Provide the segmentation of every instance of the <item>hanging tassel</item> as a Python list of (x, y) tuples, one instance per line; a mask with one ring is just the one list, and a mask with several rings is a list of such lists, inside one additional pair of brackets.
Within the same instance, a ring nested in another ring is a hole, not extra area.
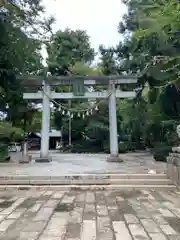
[(79, 112), (78, 115), (79, 118), (81, 116)]
[(82, 116), (84, 120), (85, 117), (84, 112)]
[(58, 109), (60, 112), (61, 110), (61, 104)]
[(63, 109), (62, 114), (63, 115), (65, 115), (65, 111)]
[(67, 115), (70, 116), (70, 111), (69, 112), (68, 110)]
[(86, 114), (86, 116), (89, 116), (89, 111), (87, 111)]
[(93, 110), (91, 108), (90, 112), (92, 116), (93, 113)]
[(75, 115), (71, 114), (71, 118), (75, 117), (73, 116)]

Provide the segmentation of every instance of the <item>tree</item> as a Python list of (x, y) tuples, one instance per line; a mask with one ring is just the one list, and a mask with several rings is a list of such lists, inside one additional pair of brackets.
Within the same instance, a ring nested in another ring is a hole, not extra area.
[(48, 40), (50, 36), (49, 33), (52, 33), (51, 26), (54, 21), (53, 17), (46, 18), (43, 14), (44, 12), (44, 8), (42, 4), (42, 0), (1, 0), (0, 3), (0, 15), (3, 20), (13, 23), (13, 26), (20, 28), (27, 34), (32, 37), (32, 36), (36, 38), (44, 41)]
[(117, 74), (117, 66), (115, 58), (115, 52), (114, 48), (106, 48), (102, 45), (101, 44), (99, 48), (100, 56), (101, 56), (100, 59), (101, 60), (99, 66), (100, 64), (100, 68), (101, 68), (104, 75), (113, 75)]
[(85, 76), (89, 76), (87, 75), (92, 76), (101, 75), (102, 73), (100, 67), (93, 66), (93, 67), (88, 64), (89, 63), (81, 62), (77, 62), (72, 66), (71, 66), (70, 70), (71, 74), (75, 76), (78, 75)]
[(151, 0), (139, 1), (135, 0), (127, 1), (128, 11), (123, 20), (119, 25), (119, 32), (125, 34), (127, 36), (124, 42), (119, 44), (117, 51), (122, 64), (120, 67), (124, 70), (131, 72), (141, 72), (142, 76), (139, 80), (140, 86), (144, 88), (147, 82), (150, 88), (154, 86), (161, 86), (167, 84), (171, 81), (177, 79), (178, 73), (177, 69), (179, 65), (179, 48), (178, 27), (179, 11), (178, 13), (179, 2), (173, 0), (169, 1), (156, 1), (156, 3)]
[[(40, 56), (41, 43), (46, 40), (45, 34), (46, 32), (45, 28), (50, 26), (50, 21), (42, 17), (43, 8), (40, 0), (36, 1), (31, 1), (27, 0), (23, 1), (0, 1), (0, 33), (1, 31), (0, 47), (0, 111), (7, 116), (6, 120), (10, 122), (14, 126), (24, 128), (27, 117), (30, 119), (34, 119), (29, 115), (33, 115), (32, 107), (23, 100), (22, 95), (24, 90), (19, 79), (17, 79), (15, 75), (24, 74), (36, 74), (43, 70), (42, 59), (41, 54)], [(39, 32), (36, 30), (39, 29)]]
[(127, 5), (128, 11), (119, 25), (119, 32), (124, 35), (124, 40), (115, 47), (100, 51), (101, 55), (101, 64), (105, 73), (110, 75), (114, 73), (127, 74), (140, 74), (138, 81), (138, 87), (139, 91), (136, 98), (131, 103), (119, 103), (119, 107), (126, 106), (123, 111), (119, 110), (119, 118), (121, 115), (120, 131), (125, 135), (130, 135), (131, 139), (135, 137), (138, 143), (141, 138), (145, 140), (148, 136), (152, 136), (153, 141), (164, 141), (168, 142), (167, 135), (168, 129), (173, 129), (171, 119), (177, 120), (179, 117), (179, 101), (180, 97), (179, 90), (179, 42), (178, 32), (179, 26), (179, 2), (175, 1), (158, 1), (146, 0), (144, 1), (134, 0), (123, 1)]
[[(149, 93), (149, 100), (152, 104), (158, 101), (159, 96), (161, 95), (165, 106), (171, 105), (171, 110), (174, 104), (174, 114), (172, 116), (172, 111), (167, 113), (167, 106), (166, 109), (166, 114), (173, 118), (174, 118), (176, 111), (176, 116), (180, 115), (177, 107), (175, 107), (173, 96), (176, 96), (176, 100), (180, 98), (179, 91), (179, 63), (180, 65), (179, 50), (180, 45), (179, 36), (179, 23), (180, 13), (179, 15), (180, 2), (172, 0), (168, 1), (157, 1), (155, 4), (154, 1), (148, 0), (142, 2), (140, 1), (132, 0), (127, 3), (129, 9), (128, 14), (124, 16), (124, 21), (120, 23), (119, 29), (121, 33), (131, 33), (123, 45), (121, 42), (118, 47), (119, 55), (123, 60), (123, 66), (126, 70), (129, 69), (134, 72), (141, 71), (142, 76), (139, 80), (139, 84), (142, 88), (147, 87), (146, 82), (149, 87), (148, 95)], [(174, 93), (169, 98), (165, 92), (172, 88)], [(175, 89), (170, 86), (174, 85)], [(161, 109), (165, 111), (165, 108)]]
[(48, 51), (48, 62), (49, 68), (52, 74), (63, 75), (71, 74), (70, 73), (70, 69), (78, 62), (91, 63), (94, 58), (95, 54), (94, 49), (90, 47), (90, 42), (89, 37), (85, 31), (78, 30), (74, 31), (69, 29), (64, 30), (66, 31), (59, 31), (52, 37), (47, 49)]
[[(89, 37), (85, 31), (78, 30), (74, 31), (69, 29), (64, 30), (66, 31), (58, 31), (52, 38), (47, 50), (48, 50), (48, 67), (52, 74), (61, 75), (71, 75), (75, 76), (80, 75), (95, 75), (100, 73), (99, 69), (91, 67), (90, 64), (94, 58), (95, 54), (94, 49), (90, 47), (90, 42)], [(74, 142), (78, 141), (81, 142), (83, 137), (83, 133), (87, 124), (87, 119), (82, 119), (79, 122), (79, 117), (75, 113), (72, 119), (72, 141)], [(54, 115), (54, 123), (57, 129), (61, 130), (63, 125), (63, 139), (66, 140), (68, 139), (69, 117), (70, 116), (62, 115), (62, 109), (59, 113), (58, 106)], [(72, 100), (71, 103), (71, 108), (76, 109), (81, 111), (89, 107), (89, 102), (82, 101), (78, 100)], [(72, 90), (68, 87), (64, 87), (60, 86), (55, 90), (58, 92), (65, 92)], [(55, 101), (62, 104), (68, 109), (69, 102), (61, 101), (57, 100)]]
[[(108, 106), (107, 102), (102, 101), (99, 107), (99, 111), (97, 112), (93, 110), (92, 115), (91, 115), (89, 110), (89, 116), (86, 116), (86, 110), (92, 107), (92, 102), (86, 100), (80, 99), (82, 100), (71, 100), (71, 108), (77, 111), (71, 120), (72, 126), (71, 125), (72, 131), (72, 144), (80, 144), (87, 152), (87, 145), (91, 143), (96, 144), (96, 151), (103, 151), (103, 147), (107, 147), (109, 137), (108, 124), (109, 120), (108, 113)], [(101, 75), (102, 73), (100, 67), (91, 67), (87, 64), (83, 62), (77, 62), (70, 68), (71, 74), (75, 76), (80, 75)], [(63, 137), (64, 141), (68, 142), (69, 126), (69, 116), (62, 115), (62, 108), (61, 111), (56, 110), (54, 117), (54, 121), (56, 128), (60, 130), (63, 126)], [(63, 105), (68, 109), (68, 105), (64, 101)], [(82, 117), (83, 109), (84, 110), (85, 118)], [(81, 112), (81, 117), (78, 116), (78, 112)], [(89, 91), (88, 87), (85, 91)], [(95, 148), (94, 144), (92, 148)]]

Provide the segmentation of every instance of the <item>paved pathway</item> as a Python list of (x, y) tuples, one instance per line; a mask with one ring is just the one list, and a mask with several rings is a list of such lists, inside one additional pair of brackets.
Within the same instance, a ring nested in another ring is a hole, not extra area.
[(176, 240), (180, 239), (180, 194), (176, 191), (168, 191), (170, 192), (145, 190), (103, 191), (69, 191), (65, 192), (57, 191), (41, 191), (37, 189), (35, 190), (29, 190), (13, 191), (8, 190), (0, 192), (0, 240), (123, 240), (146, 240), (150, 239), (155, 240)]
[[(128, 174), (135, 173), (148, 173), (151, 169), (158, 173), (163, 173), (166, 169), (166, 164), (159, 162), (155, 162), (150, 154), (146, 153), (135, 153), (121, 154), (120, 157), (125, 161), (121, 163), (111, 163), (107, 162), (108, 155), (104, 154), (61, 154), (57, 152), (52, 152), (49, 154), (53, 157), (53, 161), (49, 163), (40, 163), (40, 164), (33, 162), (29, 164), (17, 164), (13, 163), (7, 164), (0, 164), (0, 176), (15, 175), (41, 176), (53, 176), (66, 175), (94, 173), (124, 173)], [(32, 152), (33, 159), (37, 158), (40, 154), (37, 152)]]

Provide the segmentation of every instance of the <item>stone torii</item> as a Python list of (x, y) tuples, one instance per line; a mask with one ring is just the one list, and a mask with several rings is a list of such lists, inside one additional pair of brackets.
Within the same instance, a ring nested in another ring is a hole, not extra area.
[[(23, 98), (27, 100), (42, 100), (43, 106), (42, 116), (41, 139), (41, 143), (40, 158), (36, 160), (39, 162), (44, 162), (51, 161), (51, 158), (49, 156), (49, 136), (50, 114), (50, 99), (96, 99), (100, 99), (109, 98), (109, 122), (110, 144), (110, 157), (108, 157), (108, 161), (115, 161), (120, 162), (118, 147), (117, 125), (116, 102), (116, 98), (129, 99), (133, 99), (136, 95), (136, 91), (126, 91), (116, 90), (116, 85), (129, 84), (133, 84), (137, 83), (137, 76), (90, 76), (64, 77), (50, 76), (46, 77), (32, 76), (22, 76), (18, 78), (23, 81), (22, 82), (25, 87), (42, 87), (42, 91), (24, 93)], [(51, 91), (51, 87), (57, 86), (62, 85), (72, 86), (81, 90), (76, 91), (76, 93), (72, 92), (59, 93), (57, 92)], [(101, 92), (97, 91), (93, 92), (85, 92), (84, 87), (85, 86), (94, 86), (99, 85), (108, 87), (109, 89)]]

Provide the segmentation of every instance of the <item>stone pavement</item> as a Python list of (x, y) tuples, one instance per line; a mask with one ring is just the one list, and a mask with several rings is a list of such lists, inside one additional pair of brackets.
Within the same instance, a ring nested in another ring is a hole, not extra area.
[[(107, 162), (108, 155), (104, 154), (62, 154), (58, 152), (51, 151), (50, 154), (52, 157), (53, 161), (49, 163), (36, 163), (33, 161), (29, 164), (22, 164), (12, 163), (0, 164), (0, 176), (14, 175), (33, 176), (51, 176), (83, 174), (112, 173), (116, 173), (133, 174), (131, 173), (145, 174), (152, 170), (158, 173), (164, 173), (166, 170), (166, 164), (161, 162), (155, 162), (150, 154), (146, 152), (144, 153), (134, 153), (120, 154), (120, 157), (125, 161), (121, 163), (115, 163)], [(39, 156), (39, 152), (30, 152), (34, 160)]]
[(55, 191), (37, 190), (23, 190), (19, 191), (13, 190), (8, 190), (0, 192), (0, 240), (122, 240), (146, 240), (150, 239), (155, 240), (176, 240), (180, 239), (180, 192), (175, 190), (171, 191), (136, 190), (106, 191), (63, 191)]

